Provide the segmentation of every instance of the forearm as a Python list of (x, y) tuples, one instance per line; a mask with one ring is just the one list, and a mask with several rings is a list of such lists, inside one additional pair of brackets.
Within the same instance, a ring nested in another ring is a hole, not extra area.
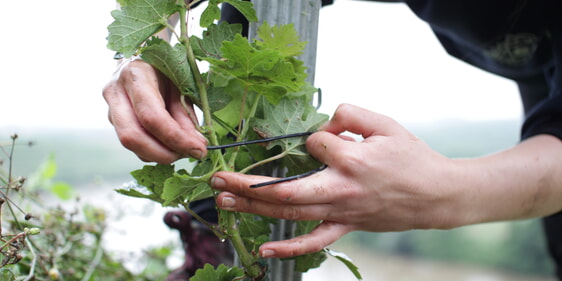
[(458, 221), (459, 225), (505, 220), (524, 219), (549, 215), (562, 210), (562, 142), (556, 137), (545, 135), (539, 135), (531, 138), (507, 150), (487, 156), (471, 159), (456, 160), (461, 176), (457, 187), (464, 191), (459, 199), (459, 210), (466, 210), (458, 217), (466, 221)]

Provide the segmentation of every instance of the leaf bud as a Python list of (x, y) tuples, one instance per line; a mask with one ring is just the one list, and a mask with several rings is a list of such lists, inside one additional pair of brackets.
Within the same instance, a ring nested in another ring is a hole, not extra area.
[(26, 228), (28, 227), (24, 228), (24, 232), (28, 235), (35, 235), (40, 234), (40, 229), (38, 228)]

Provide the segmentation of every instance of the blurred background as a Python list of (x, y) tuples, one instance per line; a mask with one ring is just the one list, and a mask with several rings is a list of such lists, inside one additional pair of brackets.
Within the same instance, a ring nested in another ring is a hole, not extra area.
[[(0, 81), (0, 144), (9, 143), (10, 135), (17, 132), (20, 144), (32, 140), (33, 146), (17, 146), (12, 160), (14, 173), (21, 175), (31, 175), (50, 160), (57, 164), (56, 180), (72, 185), (82, 199), (106, 206), (111, 212), (110, 235), (106, 237), (106, 245), (115, 251), (138, 253), (154, 244), (177, 243), (176, 233), (167, 229), (160, 219), (167, 210), (140, 199), (132, 199), (117, 194), (112, 190), (131, 180), (128, 172), (142, 167), (143, 163), (120, 145), (107, 119), (107, 107), (101, 95), (101, 90), (116, 68), (113, 52), (106, 49), (107, 26), (112, 22), (110, 11), (115, 8), (115, 1), (30, 0), (26, 1), (3, 1), (0, 5), (0, 21), (3, 27), (4, 38), (0, 46), (2, 57)], [(352, 103), (393, 117), (439, 152), (450, 157), (472, 157), (488, 154), (517, 144), (522, 112), (516, 87), (512, 82), (476, 69), (447, 55), (427, 26), (413, 15), (405, 5), (346, 0), (336, 0), (334, 5), (322, 9), (321, 13), (315, 86), (323, 89), (322, 113), (332, 114), (339, 103)], [(346, 253), (358, 266), (365, 280), (382, 281), (418, 280), (511, 281), (552, 280), (552, 265), (549, 261), (538, 219), (471, 226), (448, 231), (412, 231), (396, 233), (352, 233), (338, 241), (331, 249)], [(304, 280), (353, 280), (353, 276), (337, 261), (330, 259), (321, 267), (305, 274)], [(172, 267), (181, 262), (177, 259), (169, 263)]]

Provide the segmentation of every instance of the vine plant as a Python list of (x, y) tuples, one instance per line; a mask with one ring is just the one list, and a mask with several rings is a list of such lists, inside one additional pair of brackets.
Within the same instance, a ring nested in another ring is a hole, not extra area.
[[(121, 8), (112, 12), (114, 22), (109, 25), (108, 48), (125, 58), (137, 56), (149, 63), (169, 78), (181, 92), (183, 98), (188, 99), (202, 111), (203, 123), (198, 128), (207, 138), (211, 146), (218, 147), (225, 144), (314, 131), (328, 119), (326, 115), (318, 113), (311, 103), (315, 88), (305, 82), (306, 76), (304, 64), (295, 57), (302, 53), (305, 43), (300, 41), (292, 25), (270, 26), (265, 22), (257, 32), (258, 38), (250, 42), (241, 35), (242, 25), (215, 22), (220, 18), (220, 3), (230, 3), (250, 21), (257, 21), (255, 10), (250, 2), (239, 0), (209, 0), (198, 24), (205, 29), (201, 38), (189, 34), (188, 25), (190, 6), (199, 1), (169, 0), (118, 0)], [(322, 167), (305, 150), (305, 136), (272, 140), (265, 145), (236, 146), (226, 149), (210, 150), (206, 159), (194, 161), (194, 168), (189, 171), (176, 168), (172, 165), (148, 165), (131, 173), (137, 183), (117, 191), (125, 195), (144, 198), (159, 202), (164, 206), (182, 206), (197, 219), (203, 220), (189, 209), (189, 203), (217, 195), (208, 184), (212, 174), (219, 170), (252, 173), (265, 166), (273, 164), (285, 171), (288, 176), (300, 174)], [(216, 227), (204, 221), (221, 239), (229, 239), (237, 252), (242, 268), (221, 266), (214, 268), (207, 266), (190, 280), (267, 280), (267, 265), (257, 252), (259, 246), (270, 239), (270, 223), (276, 223), (275, 219), (248, 214), (219, 210), (219, 223)], [(326, 259), (326, 250), (296, 258), (296, 270), (303, 272), (318, 266)], [(316, 221), (299, 221), (296, 235), (310, 232), (319, 222)], [(173, 45), (154, 35), (167, 28), (179, 42)], [(360, 278), (355, 266), (339, 255), (335, 256), (341, 260)], [(169, 24), (170, 18), (179, 16), (179, 29)], [(201, 72), (198, 65), (202, 62), (209, 63), (208, 72)]]

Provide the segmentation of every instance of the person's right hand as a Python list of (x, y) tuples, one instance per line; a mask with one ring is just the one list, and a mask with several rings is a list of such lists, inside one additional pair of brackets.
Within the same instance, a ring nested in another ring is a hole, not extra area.
[(138, 60), (125, 63), (115, 75), (115, 77), (103, 88), (103, 95), (109, 106), (109, 120), (114, 127), (121, 143), (127, 148), (132, 151), (143, 161), (169, 164), (180, 158), (187, 157), (201, 158), (205, 156), (207, 140), (197, 129), (193, 122), (197, 122), (192, 104), (188, 104), (188, 108), (184, 108), (180, 99), (180, 94), (175, 86), (166, 78), (149, 64)]

